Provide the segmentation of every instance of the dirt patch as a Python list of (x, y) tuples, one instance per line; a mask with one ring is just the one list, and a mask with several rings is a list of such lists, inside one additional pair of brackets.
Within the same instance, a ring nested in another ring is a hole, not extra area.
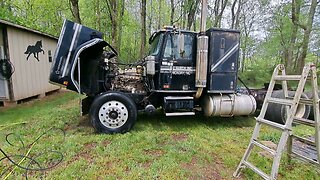
[(94, 157), (89, 153), (91, 152), (84, 151), (80, 151), (80, 152), (73, 156), (72, 159), (66, 162), (67, 165), (71, 164), (76, 161), (80, 160), (81, 158), (87, 161), (89, 162), (87, 163), (93, 163), (93, 161)]
[[(112, 168), (114, 163), (110, 162), (105, 162), (104, 164), (103, 162), (103, 167), (105, 167), (107, 169), (111, 169)], [(116, 161), (115, 164), (117, 164)]]
[(65, 125), (63, 129), (65, 132), (68, 131), (70, 131), (76, 129), (77, 127), (74, 123), (70, 124), (69, 123), (65, 123)]
[(96, 142), (88, 142), (90, 143), (85, 143), (83, 149), (86, 150), (90, 150), (94, 148), (96, 148), (97, 144)]
[(78, 130), (82, 127), (87, 128), (92, 128), (92, 126), (88, 118), (86, 117), (80, 117), (78, 123), (76, 121), (72, 122), (68, 123), (70, 122), (66, 122), (63, 129), (65, 130), (63, 131), (67, 131)]
[[(237, 178), (233, 178), (232, 175), (233, 171), (227, 169), (224, 165), (221, 159), (219, 159), (216, 155), (212, 155), (213, 159), (214, 159), (212, 163), (207, 160), (201, 163), (199, 159), (196, 158), (198, 157), (192, 157), (191, 161), (189, 163), (185, 163), (181, 165), (181, 166), (191, 174), (188, 178), (189, 179), (237, 179), (242, 180), (243, 178), (241, 177)], [(225, 175), (221, 175), (222, 170), (223, 171), (227, 173), (225, 174), (230, 174), (230, 177), (224, 178), (222, 177)]]
[(172, 135), (172, 139), (175, 141), (184, 141), (188, 139), (188, 134), (182, 133), (178, 134), (174, 134)]
[(91, 129), (92, 126), (90, 121), (89, 116), (81, 116), (79, 119), (78, 127), (90, 127)]
[[(261, 141), (261, 143), (270, 148), (274, 150), (278, 149), (277, 148), (277, 144), (276, 144), (271, 141)], [(258, 154), (263, 157), (270, 158), (268, 159), (273, 159), (272, 153), (271, 155), (270, 152), (266, 151), (267, 150), (263, 150), (258, 153)]]
[(105, 147), (111, 144), (111, 141), (107, 140), (105, 140), (101, 142), (102, 146)]
[(90, 143), (85, 143), (80, 152), (79, 152), (75, 155), (72, 157), (73, 158), (66, 163), (69, 164), (70, 164), (81, 159), (81, 158), (89, 162), (89, 163), (93, 163), (94, 156), (91, 153), (93, 149), (97, 147), (97, 143), (95, 142), (88, 142)]
[(150, 155), (154, 157), (159, 157), (163, 155), (164, 154), (163, 150), (157, 149), (153, 150), (144, 150), (145, 154)]
[(222, 178), (218, 170), (216, 170), (215, 164), (210, 164), (200, 165), (199, 161), (196, 157), (192, 157), (192, 159), (189, 163), (185, 163), (181, 165), (182, 167), (183, 168), (189, 171), (191, 175), (188, 179), (222, 179)]
[(151, 166), (152, 162), (150, 161), (145, 162), (141, 163), (141, 167), (146, 168), (144, 169), (149, 169)]

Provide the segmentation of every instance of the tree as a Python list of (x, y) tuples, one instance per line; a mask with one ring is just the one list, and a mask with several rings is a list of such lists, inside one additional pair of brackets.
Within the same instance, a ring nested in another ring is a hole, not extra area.
[(112, 44), (114, 48), (118, 51), (118, 54), (120, 54), (121, 41), (122, 23), (124, 12), (124, 8), (125, 4), (124, 0), (106, 0), (107, 7), (111, 24), (111, 32)]
[(175, 8), (174, 1), (175, 0), (170, 0), (171, 9), (170, 18), (170, 25), (173, 25), (174, 21)]
[(142, 23), (141, 32), (141, 38), (140, 55), (140, 59), (143, 58), (144, 54), (145, 55), (146, 37), (146, 0), (142, 0), (141, 3), (141, 25)]
[(159, 13), (158, 22), (158, 29), (160, 29), (162, 25), (161, 23), (161, 19), (162, 17), (161, 16), (162, 12), (161, 14), (162, 8), (162, 0), (159, 0), (159, 4), (158, 9)]
[(195, 27), (195, 22), (194, 24), (196, 12), (200, 3), (200, 0), (187, 0), (185, 6), (187, 17), (187, 27), (186, 27), (189, 31), (191, 28), (193, 24)]
[(219, 28), (221, 27), (221, 23), (224, 11), (225, 11), (227, 4), (228, 0), (215, 0), (214, 5), (214, 21), (213, 23), (214, 27), (218, 27)]
[(239, 6), (238, 4), (237, 14), (232, 15), (232, 28), (239, 28), (241, 35), (241, 58), (242, 62), (241, 71), (243, 72), (245, 68), (246, 64), (246, 60), (247, 61), (249, 57), (253, 56), (254, 50), (254, 43), (255, 38), (253, 37), (253, 33), (255, 30), (255, 26), (259, 26), (258, 19), (261, 19), (260, 14), (261, 14), (260, 9), (260, 3), (255, 1), (256, 0), (250, 0), (242, 3), (241, 0), (239, 0)]
[(69, 0), (69, 4), (71, 5), (70, 9), (74, 18), (75, 22), (79, 23), (80, 25), (81, 23), (81, 21), (79, 7), (79, 0)]
[(300, 74), (305, 64), (305, 59), (307, 55), (308, 51), (308, 47), (312, 30), (315, 13), (318, 2), (316, 0), (312, 0), (310, 4), (304, 4), (305, 2), (301, 0), (292, 0), (291, 3), (288, 3), (281, 6), (280, 7), (274, 18), (274, 25), (275, 29), (279, 34), (281, 40), (282, 52), (282, 60), (287, 67), (289, 73), (295, 72), (297, 69)]
[(234, 0), (232, 4), (231, 11), (231, 28), (234, 29), (238, 29), (239, 27), (239, 18), (242, 4), (242, 0)]
[[(301, 73), (305, 64), (305, 59), (307, 55), (308, 47), (310, 39), (310, 35), (312, 30), (314, 17), (315, 15), (316, 8), (318, 3), (317, 0), (312, 0), (311, 3), (309, 11), (307, 17), (307, 22), (305, 25), (301, 24), (297, 24), (297, 22), (294, 22), (295, 25), (297, 25), (303, 29), (304, 31), (303, 39), (301, 47), (301, 53), (299, 57), (298, 58), (298, 68)], [(298, 0), (292, 0), (293, 7), (297, 1), (300, 1)]]

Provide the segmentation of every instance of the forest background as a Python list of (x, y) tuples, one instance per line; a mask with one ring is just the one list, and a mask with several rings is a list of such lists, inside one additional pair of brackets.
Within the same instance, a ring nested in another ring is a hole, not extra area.
[[(208, 0), (208, 11), (207, 28), (212, 27), (237, 29), (241, 31), (240, 76), (251, 85), (256, 85), (268, 81), (275, 66), (280, 63), (284, 63), (290, 73), (300, 73), (306, 62), (313, 62), (320, 68), (320, 0)], [(201, 0), (195, 0), (80, 0), (0, 0), (0, 18), (5, 20), (53, 35), (58, 36), (64, 19), (69, 19), (105, 33), (105, 39), (113, 45), (119, 54), (120, 62), (134, 62), (146, 56), (148, 52), (148, 38), (152, 33), (166, 25), (174, 25), (181, 29), (199, 31)]]

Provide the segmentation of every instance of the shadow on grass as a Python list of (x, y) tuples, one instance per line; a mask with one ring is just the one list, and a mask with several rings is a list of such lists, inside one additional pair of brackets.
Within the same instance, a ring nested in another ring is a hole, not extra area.
[[(213, 129), (232, 128), (236, 128), (253, 127), (255, 123), (254, 116), (249, 116), (227, 117), (204, 117), (201, 113), (194, 116), (184, 116), (170, 117), (166, 117), (162, 111), (158, 110), (154, 115), (148, 115), (144, 113), (139, 113), (135, 125), (132, 130), (133, 132), (154, 131), (164, 131), (169, 130), (178, 132), (182, 132), (182, 131), (186, 132), (195, 128), (206, 128)], [(88, 115), (79, 118), (78, 123), (71, 125), (73, 129), (74, 128), (93, 128)]]
[(134, 128), (135, 131), (143, 131), (147, 128), (151, 129), (158, 131), (168, 130), (169, 129), (173, 131), (184, 131), (193, 129), (193, 128), (201, 126), (201, 127), (213, 129), (226, 128), (235, 128), (250, 127), (254, 126), (254, 116), (225, 117), (205, 117), (201, 114), (197, 114), (196, 116), (188, 116), (166, 117), (161, 111), (157, 111), (154, 115), (150, 116), (143, 113), (139, 113), (136, 124)]

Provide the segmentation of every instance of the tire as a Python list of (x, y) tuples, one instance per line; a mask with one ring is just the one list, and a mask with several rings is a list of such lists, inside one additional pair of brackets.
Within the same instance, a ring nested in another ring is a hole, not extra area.
[(89, 112), (90, 116), (91, 122), (95, 130), (99, 133), (113, 134), (114, 133), (124, 133), (130, 131), (134, 124), (137, 118), (137, 110), (136, 105), (133, 100), (126, 95), (122, 93), (118, 92), (110, 92), (97, 96), (92, 104)]
[[(314, 110), (313, 106), (310, 106), (310, 114), (308, 118), (310, 120), (314, 120)], [(306, 92), (306, 96), (307, 95), (309, 99), (313, 99), (313, 95), (312, 92)], [(320, 97), (320, 93), (318, 93), (319, 98)]]
[[(267, 109), (266, 113), (265, 118), (271, 121), (282, 124), (285, 124), (286, 120), (285, 105), (270, 103), (268, 108)], [(310, 113), (310, 106), (299, 104), (301, 105), (298, 105), (297, 111), (295, 116), (302, 118), (308, 118), (308, 117)], [(284, 98), (284, 95), (282, 90), (277, 90), (279, 91), (275, 91), (272, 93), (272, 97), (277, 98)], [(294, 97), (295, 93), (295, 91), (288, 91), (289, 98), (290, 97)], [(301, 96), (303, 98), (308, 99), (307, 95), (304, 93), (302, 93)]]

